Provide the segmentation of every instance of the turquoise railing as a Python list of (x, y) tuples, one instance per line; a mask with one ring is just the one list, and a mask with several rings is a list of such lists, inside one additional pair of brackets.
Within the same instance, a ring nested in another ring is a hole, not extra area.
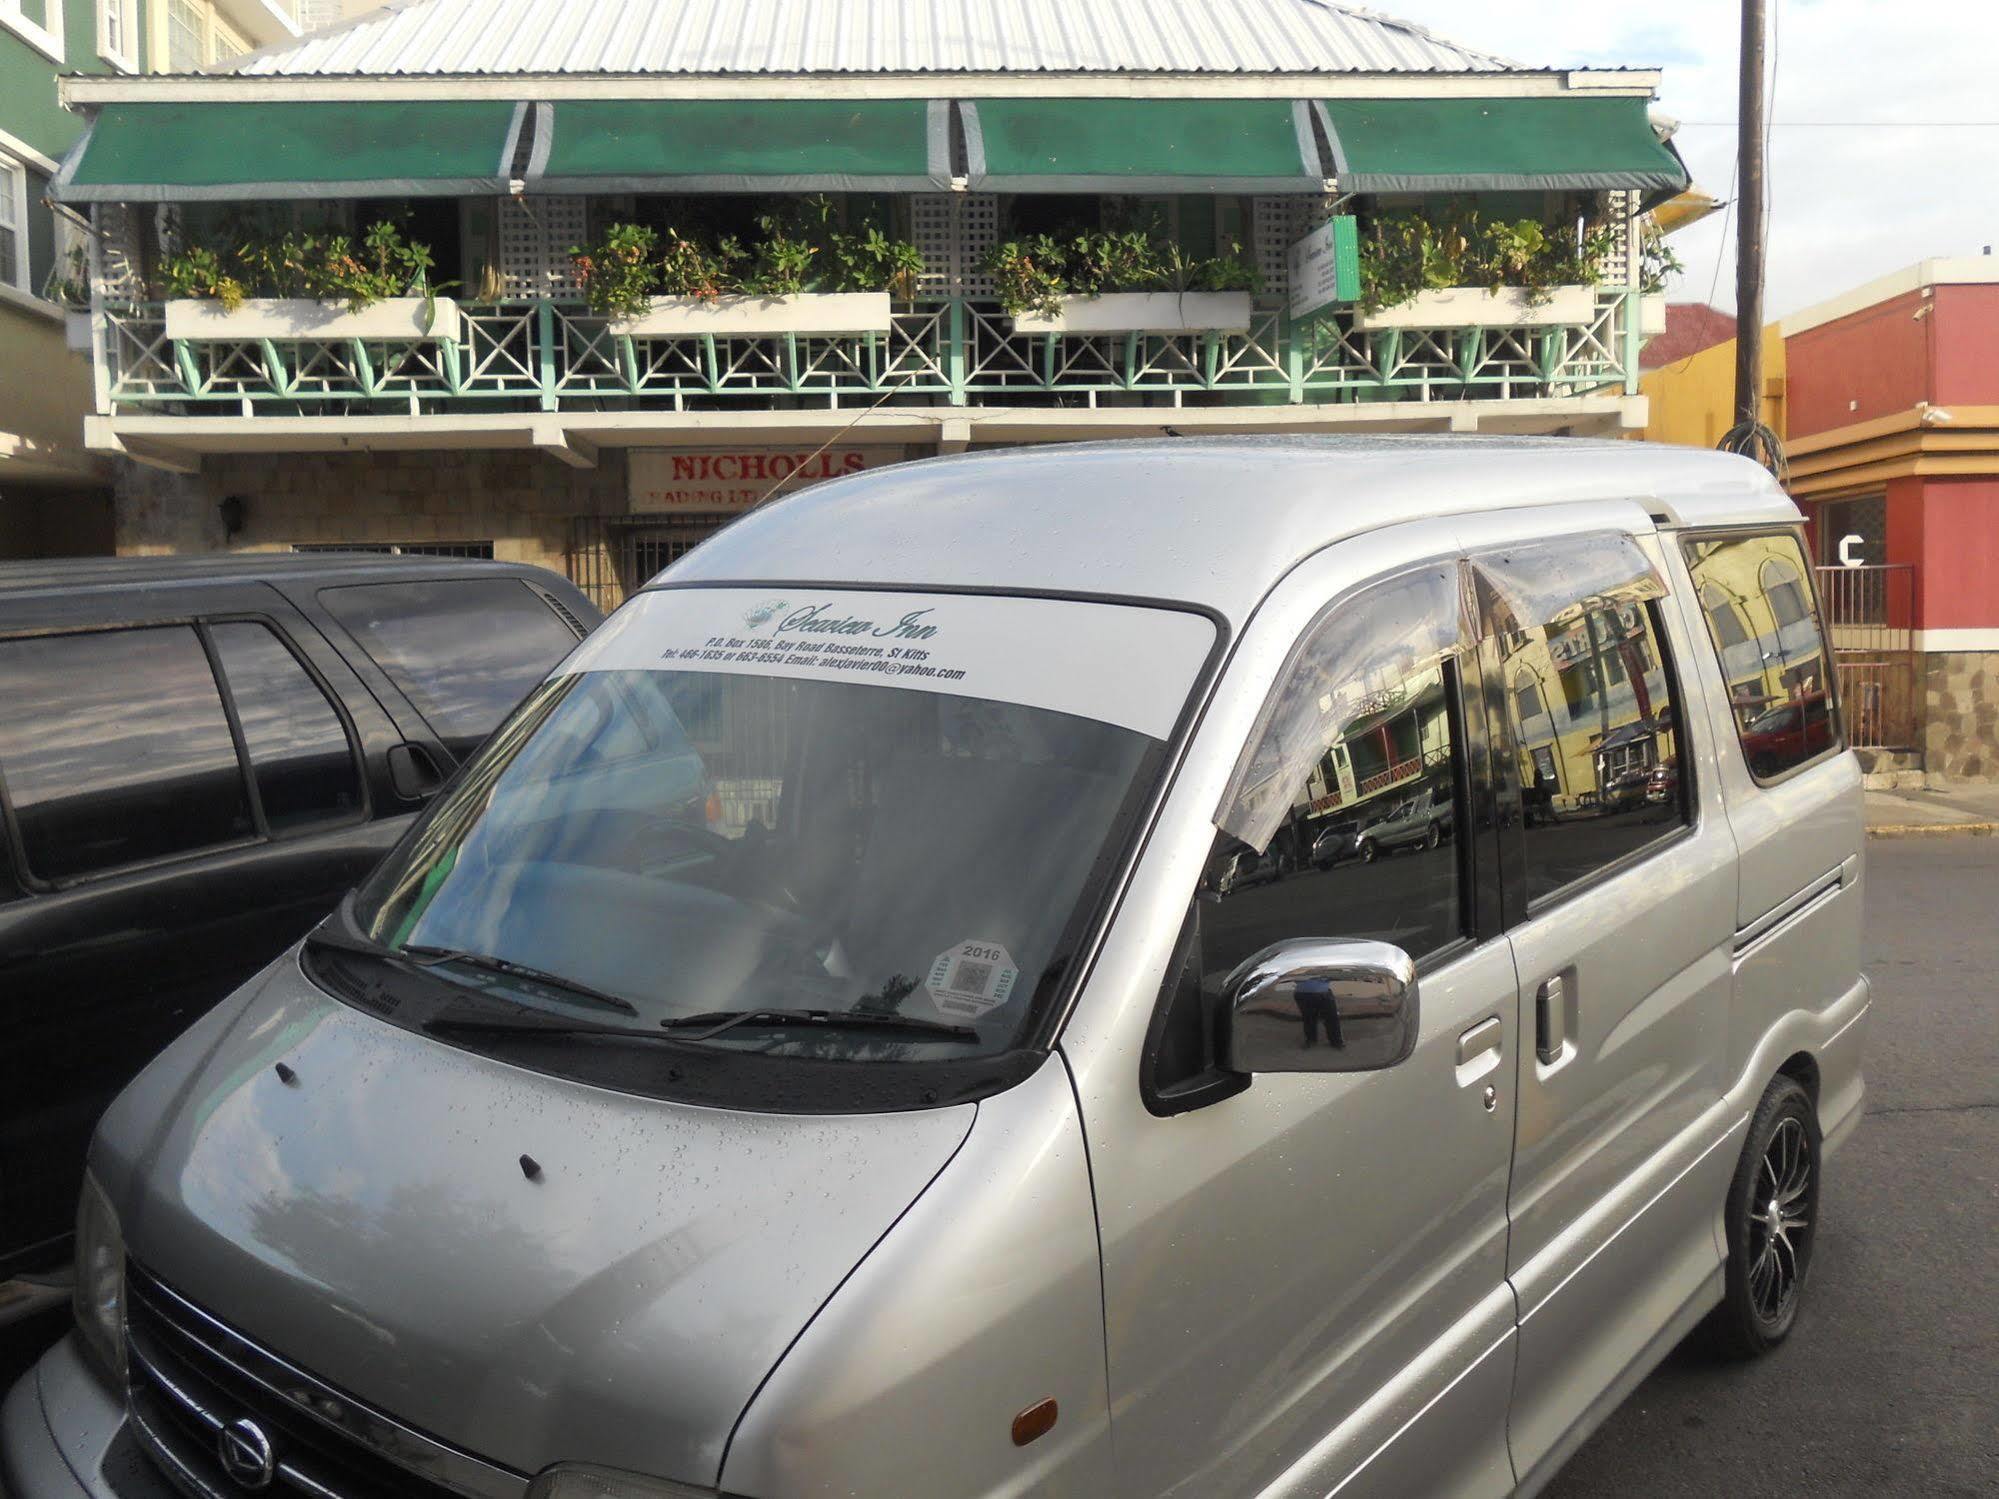
[(1588, 322), (1549, 327), (1363, 330), (1343, 311), (1296, 323), (1278, 309), (1259, 309), (1246, 333), (1022, 334), (994, 304), (956, 300), (904, 306), (885, 332), (841, 336), (803, 335), (624, 337), (579, 304), (544, 300), (462, 304), (456, 339), (169, 339), (160, 303), (105, 308), (103, 342), (110, 409), (154, 413), (306, 416), (398, 412), (428, 416), (481, 411), (703, 410), (774, 404), (866, 406), (891, 398), (929, 406), (1261, 403), (1501, 400), (1635, 389), (1637, 295), (1605, 287)]

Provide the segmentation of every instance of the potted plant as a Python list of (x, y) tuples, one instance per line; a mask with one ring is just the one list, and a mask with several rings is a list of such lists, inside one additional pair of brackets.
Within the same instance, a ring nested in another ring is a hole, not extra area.
[(895, 296), (911, 297), (924, 262), (914, 244), (891, 239), (875, 227), (853, 232), (839, 226), (831, 199), (806, 199), (787, 214), (765, 214), (757, 223), (762, 235), (748, 248), (731, 236), (710, 243), (694, 235), (630, 224), (609, 225), (596, 244), (571, 250), (591, 310), (607, 319), (613, 333), (632, 337), (850, 335), (889, 331)]
[(1355, 311), (1355, 326), (1362, 330), (1553, 326), (1586, 323), (1595, 316), (1599, 260), (1610, 244), (1608, 231), (1598, 229), (1579, 235), (1529, 219), (1510, 221), (1486, 218), (1474, 208), (1454, 204), (1441, 211), (1412, 211), (1378, 215), (1362, 236), (1361, 295)]
[(222, 249), (194, 243), (165, 258), (160, 271), (168, 294), (165, 310), (166, 335), (176, 339), (361, 339), (403, 341), (456, 341), (462, 325), (456, 301), (437, 294), (430, 280), (432, 257), (428, 246), (407, 241), (395, 224), (385, 221), (372, 225), (357, 243), (345, 233), (300, 230), (232, 235)]
[(1161, 243), (1143, 230), (1088, 231), (1063, 244), (1046, 235), (1006, 242), (989, 251), (984, 264), (994, 277), (998, 296), (1018, 333), (1130, 333), (1247, 332), (1251, 318), (1251, 294), (1260, 287), (1260, 277), (1236, 247), (1210, 260), (1189, 259), (1175, 246)]

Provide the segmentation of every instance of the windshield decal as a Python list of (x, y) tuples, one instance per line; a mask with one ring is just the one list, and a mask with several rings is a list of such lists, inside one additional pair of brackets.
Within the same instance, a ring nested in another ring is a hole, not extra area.
[(1004, 1004), (1011, 995), (1019, 972), (1006, 948), (994, 942), (968, 940), (938, 955), (928, 973), (924, 990), (940, 1010), (951, 1015), (974, 1019)]
[(695, 588), (645, 592), (625, 605), (558, 670), (556, 675), (619, 670), (696, 671), (821, 680), (844, 680), (1010, 702), (1110, 723), (1166, 739), (1214, 639), (1214, 626), (1202, 616), (1180, 610), (1010, 596), (849, 591)]

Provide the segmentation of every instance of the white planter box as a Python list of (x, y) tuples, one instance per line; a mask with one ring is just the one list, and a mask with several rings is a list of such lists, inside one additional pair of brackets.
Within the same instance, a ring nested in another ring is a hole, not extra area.
[(1667, 301), (1664, 293), (1643, 294), (1640, 299), (1640, 333), (1642, 337), (1651, 338), (1665, 334), (1668, 324)]
[(65, 309), (64, 317), (66, 344), (70, 352), (89, 353), (92, 349), (92, 314), (86, 310)]
[(425, 340), (456, 341), (461, 330), (458, 304), (451, 298), (400, 297), (381, 300), (358, 311), (348, 311), (344, 304), (310, 299), (251, 298), (230, 312), (218, 301), (203, 299), (172, 299), (165, 304), (165, 327), (168, 338), (197, 340), (250, 339), (296, 340), (317, 339)]
[(1025, 312), (1012, 319), (1018, 333), (1078, 333), (1087, 334), (1136, 332), (1168, 334), (1205, 331), (1248, 332), (1251, 319), (1251, 298), (1247, 292), (1138, 292), (1067, 298), (1060, 312), (1053, 316)]
[(1466, 287), (1423, 291), (1409, 302), (1377, 312), (1356, 314), (1356, 328), (1366, 331), (1479, 327), (1537, 327), (1591, 323), (1595, 315), (1597, 292), (1593, 286), (1555, 287), (1539, 305), (1530, 305), (1530, 293), (1524, 289), (1509, 288), (1494, 292), (1484, 288)]
[(638, 337), (681, 337), (693, 335), (754, 336), (782, 334), (833, 335), (887, 332), (892, 326), (891, 297), (885, 293), (809, 293), (778, 297), (731, 296), (715, 298), (653, 298), (651, 310), (634, 318), (614, 320), (609, 326), (614, 334)]

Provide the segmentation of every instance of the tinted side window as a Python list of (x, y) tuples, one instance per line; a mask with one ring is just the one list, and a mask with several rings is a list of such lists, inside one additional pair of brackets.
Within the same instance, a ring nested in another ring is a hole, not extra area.
[(225, 622), (210, 627), (215, 649), (233, 698), (268, 827), (274, 834), (356, 815), (361, 807), (361, 786), (350, 742), (338, 713), (309, 673), (269, 627), (255, 622)]
[(1684, 552), (1729, 694), (1729, 703), (1749, 768), (1759, 780), (1769, 780), (1840, 745), (1841, 733), (1830, 685), (1829, 654), (1810, 586), (1802, 547), (1791, 533), (1687, 539)]
[(254, 830), (247, 789), (214, 675), (193, 627), (175, 626), (0, 641), (0, 771), (18, 818), (29, 871), (53, 881), (247, 838)]
[(1626, 537), (1592, 536), (1526, 547), (1473, 560), (1487, 598), (1508, 734), (1517, 757), (1524, 811), (1521, 844), (1528, 901), (1545, 897), (1666, 835), (1686, 821), (1676, 690), (1657, 613), (1665, 588), (1640, 549)]
[(577, 637), (533, 591), (515, 578), (488, 578), (343, 587), (322, 590), (319, 598), (414, 705), (448, 749), (461, 760), (478, 747), (505, 714), (576, 645)]

